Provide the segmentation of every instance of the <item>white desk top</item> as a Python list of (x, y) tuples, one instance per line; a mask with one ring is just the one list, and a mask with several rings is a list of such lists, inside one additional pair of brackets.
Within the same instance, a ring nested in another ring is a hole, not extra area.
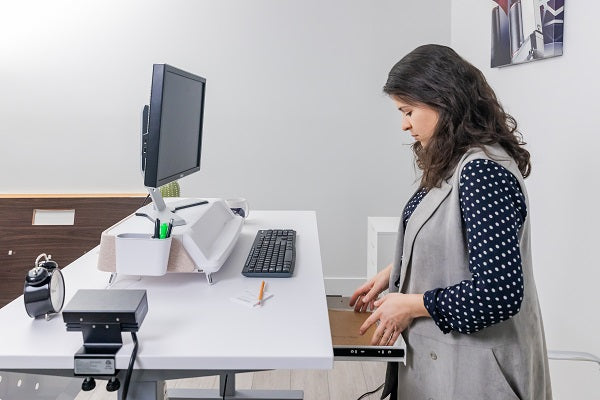
[[(234, 250), (222, 268), (214, 274), (216, 282), (210, 287), (202, 273), (174, 273), (159, 277), (145, 277), (138, 281), (131, 279), (118, 280), (113, 289), (143, 288), (147, 290), (149, 311), (138, 333), (140, 344), (135, 369), (168, 370), (323, 369), (330, 369), (333, 365), (333, 355), (322, 270), (322, 266), (315, 213), (311, 211), (253, 211), (246, 221)], [(68, 332), (60, 314), (49, 321), (38, 319), (34, 320), (26, 315), (22, 296), (0, 309), (1, 338), (0, 343), (0, 369), (73, 369), (73, 354), (82, 346), (82, 332)], [(275, 295), (261, 307), (251, 308), (231, 301), (230, 297), (248, 287), (259, 290), (261, 279), (242, 277), (241, 271), (257, 230), (269, 228), (291, 228), (297, 231), (295, 274), (292, 278), (266, 278), (268, 291)], [(98, 247), (63, 269), (66, 288), (65, 306), (78, 289), (106, 288), (110, 274), (96, 270)], [(133, 346), (130, 333), (123, 333), (124, 346), (117, 356), (117, 369), (126, 369)]]

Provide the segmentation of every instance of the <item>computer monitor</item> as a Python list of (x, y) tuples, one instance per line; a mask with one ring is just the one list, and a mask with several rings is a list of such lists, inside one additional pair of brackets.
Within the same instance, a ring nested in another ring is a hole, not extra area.
[(150, 105), (144, 107), (142, 114), (142, 145), (141, 154), (144, 183), (153, 201), (153, 209), (147, 208), (142, 212), (152, 220), (158, 218), (164, 222), (174, 219), (174, 225), (182, 225), (186, 222), (167, 208), (158, 188), (161, 186), (200, 170), (204, 106), (206, 79), (166, 64), (154, 64), (152, 79)]

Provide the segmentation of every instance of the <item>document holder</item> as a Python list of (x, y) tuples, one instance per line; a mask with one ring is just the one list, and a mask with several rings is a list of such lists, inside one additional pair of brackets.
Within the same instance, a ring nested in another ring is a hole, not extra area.
[(373, 333), (375, 330), (375, 324), (363, 335), (359, 335), (358, 330), (361, 325), (368, 317), (371, 313), (356, 313), (349, 305), (349, 298), (340, 296), (327, 296), (327, 300), (332, 338), (334, 357), (335, 361), (367, 361), (390, 362), (398, 362), (406, 365), (406, 344), (401, 334), (392, 346), (374, 346), (369, 344)]

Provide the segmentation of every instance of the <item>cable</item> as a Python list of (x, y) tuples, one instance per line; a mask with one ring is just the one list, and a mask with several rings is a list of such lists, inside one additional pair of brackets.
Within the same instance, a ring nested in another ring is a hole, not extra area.
[(149, 199), (150, 195), (149, 193), (144, 199), (142, 203), (139, 208), (144, 207), (142, 206), (146, 205), (146, 201)]
[[(137, 216), (139, 216), (146, 217), (152, 220), (153, 220), (153, 218), (149, 218), (151, 217), (145, 213), (136, 211), (136, 212), (133, 213)], [(148, 194), (144, 199), (142, 202), (142, 203), (138, 209), (138, 210), (145, 206), (146, 201), (150, 198), (150, 194)]]
[(225, 398), (227, 387), (227, 382), (228, 374), (225, 374), (225, 378), (223, 388), (223, 400), (225, 400)]
[(130, 381), (137, 353), (138, 348), (138, 344), (137, 337), (135, 332), (131, 332), (132, 338), (134, 342), (134, 348), (132, 352), (124, 383), (122, 395), (122, 400), (126, 400)]
[(383, 388), (384, 384), (383, 382), (379, 387), (373, 390), (374, 391), (367, 392), (360, 396), (357, 400), (361, 400), (361, 399), (365, 398), (365, 397), (375, 393)]

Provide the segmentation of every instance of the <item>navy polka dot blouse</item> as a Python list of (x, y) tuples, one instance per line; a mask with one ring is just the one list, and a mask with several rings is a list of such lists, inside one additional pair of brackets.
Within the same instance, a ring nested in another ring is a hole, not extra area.
[[(527, 215), (525, 200), (517, 180), (508, 170), (493, 161), (484, 159), (476, 159), (466, 164), (461, 173), (459, 198), (464, 229), (468, 240), (469, 266), (472, 278), (444, 288), (437, 288), (424, 292), (424, 305), (439, 328), (445, 333), (456, 331), (462, 333), (472, 333), (509, 318), (518, 312), (523, 298), (523, 280), (518, 235)], [(402, 217), (404, 229), (412, 213), (427, 193), (423, 188), (416, 193), (406, 205)]]

